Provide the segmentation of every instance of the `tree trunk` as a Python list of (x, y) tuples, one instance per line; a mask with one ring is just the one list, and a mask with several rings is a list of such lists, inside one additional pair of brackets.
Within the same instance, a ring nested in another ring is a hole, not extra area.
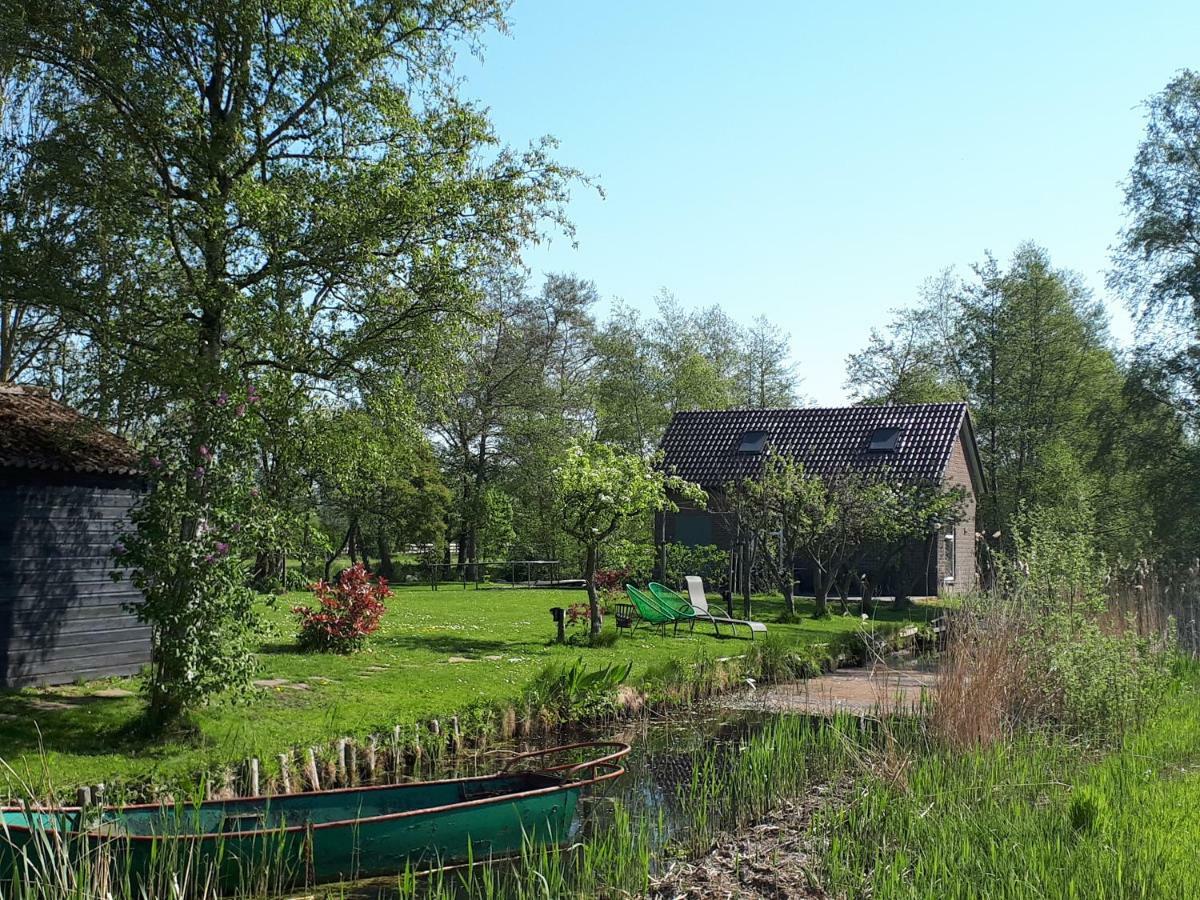
[(263, 592), (274, 590), (284, 587), (284, 581), (286, 562), (286, 558), (283, 552), (277, 549), (258, 550), (252, 573), (252, 583), (256, 590)]
[(860, 612), (863, 614), (871, 614), (874, 609), (873, 596), (874, 598), (874, 585), (871, 576), (865, 574), (860, 582), (861, 588), (861, 597)]
[(366, 543), (363, 537), (361, 527), (361, 522), (356, 521), (353, 538), (354, 545), (357, 549), (364, 569), (370, 571), (369, 555), (367, 549)]
[(395, 579), (395, 566), (390, 551), (389, 540), (382, 529), (378, 532), (377, 546), (380, 563), (377, 568), (377, 574), (390, 581)]
[(794, 593), (794, 579), (792, 570), (788, 570), (781, 576), (781, 586), (787, 614), (790, 617), (795, 616), (796, 612)]
[(852, 577), (849, 572), (844, 572), (840, 578), (836, 579), (839, 597), (841, 612), (844, 615), (848, 615), (849, 611), (848, 604), (848, 596), (850, 584)]
[(357, 527), (357, 516), (352, 516), (345, 535), (339, 545), (328, 553), (325, 560), (323, 580), (329, 582), (331, 575), (331, 568), (333, 563), (340, 555), (343, 549), (352, 544), (354, 534)]
[(748, 543), (743, 545), (743, 550), (741, 564), (741, 583), (740, 587), (743, 598), (743, 617), (749, 621), (751, 614), (751, 591), (752, 583), (751, 570), (753, 563), (753, 554)]
[(823, 618), (828, 616), (828, 604), (827, 597), (831, 580), (828, 575), (817, 569), (814, 572), (814, 585), (815, 603), (814, 618)]
[(597, 566), (597, 548), (590, 544), (587, 548), (585, 563), (585, 578), (588, 596), (590, 621), (590, 634), (594, 637), (599, 635), (601, 630), (601, 613), (599, 599), (594, 580)]

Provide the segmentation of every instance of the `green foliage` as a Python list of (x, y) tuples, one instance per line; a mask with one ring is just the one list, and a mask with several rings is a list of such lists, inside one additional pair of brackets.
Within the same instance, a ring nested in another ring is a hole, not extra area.
[(1080, 834), (1090, 835), (1103, 830), (1111, 813), (1107, 797), (1102, 793), (1090, 787), (1086, 786), (1073, 792), (1068, 807), (1067, 816), (1073, 831)]
[(564, 530), (584, 547), (586, 556), (584, 571), (592, 612), (592, 633), (599, 632), (599, 600), (594, 581), (600, 546), (612, 538), (621, 526), (634, 519), (649, 516), (652, 512), (676, 509), (672, 494), (703, 504), (707, 496), (700, 488), (675, 476), (665, 474), (656, 464), (658, 460), (650, 460), (597, 441), (574, 443), (556, 472), (556, 489)]
[(724, 583), (728, 576), (729, 557), (728, 552), (714, 545), (689, 546), (678, 543), (670, 543), (665, 546), (666, 567), (664, 573), (664, 582), (669, 585), (683, 585), (685, 576), (694, 575), (702, 577), (706, 586), (718, 585)]
[(827, 614), (826, 599), (835, 578), (844, 567), (852, 566), (860, 576), (870, 550), (887, 565), (908, 539), (928, 535), (938, 522), (956, 521), (962, 501), (961, 492), (932, 485), (906, 485), (890, 481), (885, 473), (846, 472), (827, 478), (805, 472), (801, 463), (790, 457), (771, 452), (765, 457), (760, 475), (727, 486), (723, 498), (736, 519), (739, 530), (754, 536), (756, 549), (779, 580), (791, 613), (794, 568), (801, 557), (809, 563), (813, 574), (818, 616)]
[(1164, 647), (1138, 635), (1128, 623), (1104, 621), (1106, 564), (1089, 531), (1092, 519), (1085, 508), (1070, 513), (1060, 508), (1022, 512), (1016, 534), (1016, 557), (1009, 590), (1025, 611), (1020, 641), (1026, 655), (1026, 678), (1034, 693), (1034, 717), (1079, 738), (1094, 742), (1115, 741), (1126, 729), (1144, 720), (1153, 711), (1167, 679), (1170, 646)]
[[(312, 390), (343, 406), (370, 397), (442, 390), (451, 351), (475, 305), (473, 271), (485, 261), (508, 260), (548, 222), (562, 222), (561, 203), (574, 173), (552, 162), (545, 143), (518, 154), (499, 146), (483, 113), (458, 101), (448, 83), (453, 47), (502, 22), (501, 5), (485, 0), (411, 8), (367, 1), (293, 4), (255, 10), (235, 2), (154, 4), (90, 0), (9, 5), (0, 20), (0, 45), (46, 70), (57, 87), (54, 116), (38, 149), (46, 160), (47, 206), (61, 210), (79, 250), (56, 258), (52, 278), (67, 288), (53, 300), (56, 309), (78, 311), (81, 338), (107, 362), (105, 398), (122, 397), (124, 421), (153, 423), (155, 444), (173, 448), (168, 464), (183, 471), (200, 467), (199, 447), (207, 447), (232, 478), (184, 480), (147, 502), (136, 566), (152, 594), (145, 615), (156, 627), (156, 714), (170, 714), (249, 674), (244, 632), (249, 599), (235, 589), (235, 562), (196, 565), (201, 524), (233, 518), (262, 541), (250, 553), (279, 554), (280, 540), (256, 506), (238, 500), (257, 474), (288, 470), (292, 449), (259, 439), (261, 473), (252, 471), (250, 443), (225, 434), (210, 412), (217, 390), (233, 396), (252, 380), (272, 394)], [(295, 409), (281, 400), (275, 421), (292, 422)], [(292, 503), (295, 485), (288, 484), (280, 502)]]
[[(152, 488), (131, 514), (136, 531), (123, 537), (116, 547), (115, 565), (127, 571), (144, 598), (130, 607), (132, 613), (155, 628), (153, 661), (146, 687), (156, 719), (169, 719), (188, 707), (200, 704), (216, 693), (243, 688), (253, 670), (253, 601), (242, 559), (255, 551), (272, 517), (256, 486), (252, 443), (257, 420), (249, 412), (258, 397), (252, 384), (234, 393), (217, 390), (193, 410), (210, 442), (191, 445), (181, 440), (162, 440), (146, 463)], [(174, 431), (165, 426), (160, 433), (165, 438)], [(185, 426), (173, 434), (187, 434)]]
[(534, 706), (547, 708), (562, 721), (570, 722), (595, 720), (610, 716), (617, 711), (616, 689), (629, 678), (633, 665), (632, 660), (623, 667), (615, 663), (603, 665), (589, 670), (582, 657), (571, 664), (549, 664), (534, 676), (526, 690), (526, 700)]
[(1047, 250), (1025, 243), (1006, 266), (988, 256), (965, 278), (947, 272), (923, 285), (919, 302), (898, 312), (886, 334), (874, 333), (869, 347), (847, 359), (848, 387), (861, 402), (921, 402), (955, 399), (969, 402), (988, 491), (979, 497), (979, 527), (988, 536), (999, 532), (1006, 547), (1021, 502), (1042, 507), (1074, 503), (1079, 496), (1086, 496), (1101, 523), (1106, 552), (1131, 558), (1153, 550), (1143, 473), (1153, 469), (1148, 452), (1138, 447), (1151, 428), (1124, 398), (1125, 375), (1109, 340), (1104, 311), (1077, 275), (1054, 267)]
[(812, 646), (799, 646), (778, 632), (769, 631), (761, 640), (756, 640), (747, 650), (745, 656), (745, 672), (755, 679), (767, 683), (777, 683), (812, 677), (820, 674), (821, 668), (819, 650)]
[(1193, 770), (1200, 729), (1200, 697), (1194, 672), (1167, 694), (1164, 703), (1152, 717), (1105, 754), (1083, 753), (1073, 740), (1036, 734), (966, 753), (925, 745), (918, 736), (900, 734), (905, 759), (902, 777), (888, 777), (887, 771), (867, 772), (855, 792), (856, 802), (819, 813), (813, 828), (831, 837), (821, 872), (826, 889), (839, 895), (899, 898), (972, 898), (982, 893), (1000, 898), (1053, 897), (1107, 898), (1196, 896), (1200, 891), (1200, 877), (1192, 847), (1200, 837), (1200, 826), (1191, 811), (1200, 800), (1200, 782)]
[(1191, 561), (1200, 535), (1200, 445), (1196, 438), (1200, 417), (1200, 251), (1200, 99), (1200, 73), (1185, 68), (1146, 103), (1146, 131), (1125, 186), (1125, 203), (1128, 221), (1116, 253), (1109, 285), (1119, 290), (1138, 315), (1138, 344), (1126, 391), (1126, 415), (1132, 425), (1125, 441), (1142, 490), (1152, 501), (1158, 527), (1156, 555)]

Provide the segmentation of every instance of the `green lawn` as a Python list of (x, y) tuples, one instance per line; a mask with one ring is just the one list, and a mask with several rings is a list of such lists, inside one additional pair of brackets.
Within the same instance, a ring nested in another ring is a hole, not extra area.
[[(313, 744), (343, 735), (361, 735), (432, 717), (446, 717), (479, 702), (515, 699), (534, 673), (548, 662), (584, 656), (590, 665), (633, 660), (635, 681), (647, 667), (670, 658), (738, 654), (749, 642), (714, 638), (711, 627), (698, 623), (694, 634), (662, 637), (642, 629), (607, 649), (584, 649), (548, 643), (555, 632), (548, 608), (584, 601), (582, 591), (463, 588), (449, 584), (438, 591), (405, 587), (393, 593), (383, 625), (366, 650), (351, 656), (304, 654), (296, 649), (290, 605), (309, 596), (296, 593), (264, 602), (259, 680), (280, 679), (287, 683), (255, 688), (246, 700), (224, 699), (198, 712), (199, 738), (147, 744), (126, 731), (142, 707), (139, 696), (102, 696), (114, 689), (138, 692), (140, 681), (134, 678), (0, 694), (0, 753), (8, 780), (14, 772), (38, 789), (112, 780), (143, 780), (161, 784), (254, 755), (268, 761), (287, 746)], [(819, 642), (859, 626), (857, 615), (771, 625), (783, 609), (780, 599), (757, 599), (754, 614), (796, 644)], [(939, 608), (919, 605), (903, 615), (884, 608), (876, 615), (880, 620), (925, 619)]]

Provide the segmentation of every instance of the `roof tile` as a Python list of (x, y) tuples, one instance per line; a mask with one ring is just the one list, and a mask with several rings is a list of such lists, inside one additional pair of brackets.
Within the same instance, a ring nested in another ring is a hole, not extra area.
[(131, 475), (138, 473), (138, 455), (131, 445), (73, 409), (52, 399), (47, 390), (28, 386), (0, 384), (0, 466), (94, 474)]
[[(755, 475), (761, 464), (762, 454), (738, 453), (738, 447), (746, 431), (767, 431), (769, 446), (800, 461), (807, 471), (826, 476), (851, 469), (868, 470), (886, 467), (902, 480), (937, 481), (942, 477), (968, 410), (965, 403), (953, 403), (782, 409), (747, 409), (683, 412), (675, 414), (661, 443), (665, 468), (708, 489), (720, 488), (731, 481)], [(896, 451), (883, 453), (868, 450), (872, 433), (883, 426), (903, 429)]]

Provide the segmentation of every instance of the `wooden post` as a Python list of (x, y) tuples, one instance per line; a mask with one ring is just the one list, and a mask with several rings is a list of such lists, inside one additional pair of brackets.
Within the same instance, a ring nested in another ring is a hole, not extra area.
[(308, 747), (306, 754), (306, 773), (311, 790), (317, 791), (321, 790), (320, 783), (319, 773), (316, 761), (316, 756), (314, 748)]
[(90, 787), (86, 786), (80, 786), (76, 792), (76, 804), (83, 809), (92, 805), (92, 796)]
[(289, 753), (282, 753), (278, 756), (280, 767), (280, 778), (282, 791), (285, 795), (292, 793), (292, 789), (290, 773)]
[(452, 748), (455, 753), (458, 753), (461, 747), (461, 737), (459, 720), (457, 716), (452, 716), (451, 721), (451, 734)]
[(393, 746), (392, 750), (393, 764), (393, 773), (397, 781), (401, 772), (402, 764), (402, 726), (398, 724), (393, 727)]
[(349, 740), (347, 746), (347, 773), (346, 782), (347, 786), (353, 786), (359, 783), (358, 763), (357, 754), (357, 744), (353, 740)]
[(259, 761), (257, 758), (250, 758), (248, 764), (249, 796), (254, 797), (260, 796)]
[(337, 741), (335, 758), (336, 770), (336, 777), (337, 781), (340, 786), (348, 786), (347, 767), (347, 738), (342, 738)]
[(429, 724), (429, 729), (432, 734), (436, 736), (440, 734), (441, 730), (439, 721), (436, 719), (432, 719)]
[(375, 735), (371, 735), (368, 740), (365, 760), (367, 781), (372, 784), (376, 783), (377, 752), (377, 739)]
[(91, 789), (93, 803), (98, 806), (103, 805), (106, 792), (106, 787), (104, 783), (96, 783)]

